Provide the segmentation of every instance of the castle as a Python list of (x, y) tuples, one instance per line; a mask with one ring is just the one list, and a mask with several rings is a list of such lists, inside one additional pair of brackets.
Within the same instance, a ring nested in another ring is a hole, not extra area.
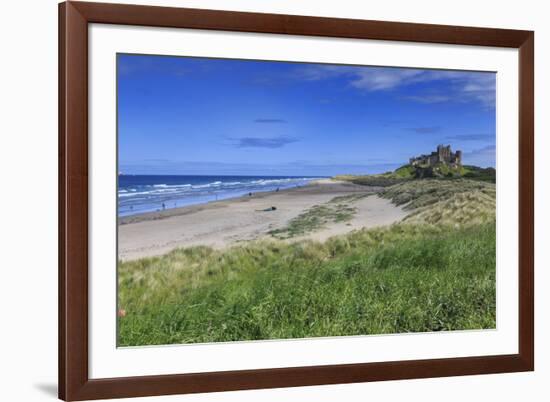
[(444, 163), (456, 166), (461, 165), (462, 161), (462, 151), (458, 150), (453, 153), (450, 146), (438, 145), (437, 150), (428, 155), (422, 155), (415, 157), (410, 158), (409, 162), (411, 166), (426, 167), (432, 167), (439, 163)]

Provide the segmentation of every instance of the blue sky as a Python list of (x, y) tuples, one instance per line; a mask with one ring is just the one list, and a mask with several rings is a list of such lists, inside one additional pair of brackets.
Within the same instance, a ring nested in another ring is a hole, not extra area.
[(127, 174), (265, 175), (327, 176), (344, 173), (376, 173), (391, 170), (406, 163), (411, 156), (431, 152), (439, 144), (448, 144), (463, 151), (464, 163), (485, 167), (495, 165), (495, 96), (496, 74), (492, 73), (298, 63), (133, 55), (118, 56), (119, 169)]

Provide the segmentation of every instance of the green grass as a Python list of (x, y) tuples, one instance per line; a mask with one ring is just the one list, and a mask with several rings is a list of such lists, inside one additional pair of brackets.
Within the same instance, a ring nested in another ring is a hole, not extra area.
[(465, 179), (406, 180), (385, 188), (380, 194), (410, 212), (401, 223), (384, 228), (355, 231), (320, 243), (303, 240), (291, 243), (282, 241), (317, 229), (330, 222), (350, 220), (356, 210), (352, 203), (370, 194), (362, 193), (339, 197), (310, 209), (290, 221), (286, 227), (272, 233), (273, 240), (258, 242), (251, 242), (224, 250), (196, 247), (175, 250), (164, 256), (119, 263), (119, 308), (125, 310), (125, 316), (119, 318), (119, 345), (124, 346), (376, 334), (495, 328), (495, 298), (495, 187), (494, 183)]
[(322, 228), (328, 223), (346, 222), (352, 219), (356, 212), (357, 208), (349, 204), (353, 202), (371, 195), (371, 193), (359, 193), (343, 196), (339, 196), (322, 205), (315, 205), (291, 220), (285, 227), (272, 230), (269, 234), (278, 239), (289, 239), (295, 237), (304, 235), (308, 233)]
[(463, 165), (463, 177), (465, 178), (492, 183), (496, 183), (496, 170), (490, 167), (488, 168), (480, 168), (475, 166)]
[(407, 179), (414, 178), (415, 176), (416, 169), (412, 166), (407, 164), (399, 168), (394, 171), (394, 175), (398, 178)]
[(349, 181), (355, 184), (376, 187), (386, 187), (409, 181), (415, 178), (417, 174), (417, 168), (407, 164), (402, 166), (394, 171), (387, 172), (379, 174), (367, 175), (339, 175), (334, 177), (335, 180)]
[(495, 184), (465, 179), (445, 180), (431, 179), (424, 179), (407, 182), (387, 188), (379, 195), (391, 199), (394, 204), (403, 206), (405, 210), (412, 212), (403, 220), (407, 223), (447, 225), (476, 225), (496, 221), (496, 189)]
[(481, 193), (493, 199), (496, 197), (496, 188), (494, 184), (464, 179), (447, 180), (431, 179), (424, 179), (403, 183), (387, 188), (379, 194), (383, 197), (391, 199), (393, 203), (399, 206), (404, 204), (406, 210), (412, 210), (433, 205), (439, 202), (452, 199), (459, 194), (471, 193)]
[(335, 197), (328, 202), (330, 203), (335, 204), (354, 202), (370, 196), (374, 194), (375, 193), (353, 193), (355, 194), (351, 194), (343, 196), (339, 196)]
[(434, 178), (442, 180), (448, 180), (464, 178), (471, 180), (492, 183), (496, 183), (496, 170), (493, 168), (480, 168), (475, 166), (465, 165), (454, 166), (444, 163), (439, 163), (434, 166), (418, 166), (414, 167), (408, 164), (401, 167), (392, 172), (386, 172), (381, 174), (367, 175), (339, 175), (334, 177), (335, 180), (349, 181), (355, 184), (377, 187), (387, 187), (420, 179), (430, 179)]
[(303, 242), (288, 244), (277, 241), (250, 244), (222, 251), (201, 247), (176, 250), (162, 257), (144, 259), (119, 264), (119, 307), (126, 311), (126, 316), (119, 319), (119, 342), (120, 346), (333, 336), (489, 328), (495, 328), (495, 229), (494, 222), (466, 227), (400, 224), (383, 229), (365, 230), (330, 239), (324, 243)]
[(374, 187), (385, 187), (404, 182), (405, 181), (410, 180), (410, 178), (402, 177), (394, 175), (393, 172), (387, 172), (382, 174), (368, 175), (339, 175), (334, 177), (335, 180), (348, 181), (356, 184)]

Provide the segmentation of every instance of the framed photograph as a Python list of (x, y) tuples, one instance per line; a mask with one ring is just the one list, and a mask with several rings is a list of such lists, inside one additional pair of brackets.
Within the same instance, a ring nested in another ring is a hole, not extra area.
[(526, 371), (534, 370), (533, 261), (533, 228), (534, 32), (526, 31), (96, 3), (64, 2), (59, 10), (59, 395), (64, 401)]

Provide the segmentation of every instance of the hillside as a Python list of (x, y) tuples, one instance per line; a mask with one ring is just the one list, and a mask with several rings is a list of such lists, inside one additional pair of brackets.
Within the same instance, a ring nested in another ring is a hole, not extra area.
[(492, 183), (496, 183), (496, 170), (493, 168), (482, 168), (470, 165), (463, 165), (455, 167), (445, 163), (439, 163), (432, 167), (422, 167), (407, 165), (402, 166), (394, 171), (371, 175), (339, 175), (334, 177), (335, 180), (349, 181), (356, 184), (374, 186), (386, 187), (416, 179), (434, 178), (437, 179), (451, 179), (466, 178), (472, 180)]
[(294, 338), (494, 328), (495, 322), (495, 223), (458, 228), (423, 225), (395, 225), (388, 228), (360, 231), (322, 243), (304, 242), (289, 244), (278, 242), (253, 243), (226, 251), (218, 251), (205, 247), (180, 249), (162, 257), (121, 264), (119, 274), (119, 304), (127, 313), (119, 321), (120, 331), (118, 341), (120, 346)]
[(481, 181), (461, 178), (453, 180), (439, 180), (435, 179), (411, 180), (388, 187), (379, 194), (383, 197), (389, 199), (395, 204), (404, 206), (405, 210), (410, 212), (403, 221), (404, 223), (448, 225), (461, 226), (470, 226), (495, 221), (496, 207), (496, 189), (494, 184)]

